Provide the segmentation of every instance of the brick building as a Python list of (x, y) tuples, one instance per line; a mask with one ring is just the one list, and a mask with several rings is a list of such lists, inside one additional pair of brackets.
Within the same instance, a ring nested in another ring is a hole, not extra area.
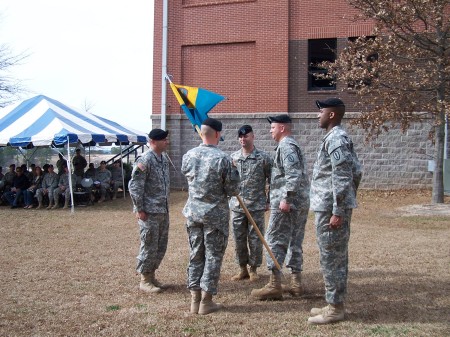
[[(340, 92), (327, 81), (314, 79), (309, 73), (320, 70), (309, 67), (311, 63), (323, 60), (334, 60), (333, 49), (339, 51), (345, 46), (348, 38), (371, 34), (372, 25), (369, 21), (356, 24), (351, 20), (357, 12), (343, 0), (332, 1), (268, 0), (168, 0), (168, 55), (167, 72), (173, 76), (174, 83), (202, 87), (228, 97), (209, 114), (220, 119), (224, 124), (224, 142), (219, 146), (229, 154), (239, 148), (236, 130), (245, 122), (253, 125), (257, 139), (256, 146), (270, 152), (276, 146), (268, 131), (269, 127), (265, 117), (272, 114), (289, 113), (295, 122), (294, 135), (303, 147), (310, 169), (323, 133), (317, 126), (315, 100), (337, 95), (347, 104), (347, 121), (355, 111), (354, 96)], [(433, 147), (427, 140), (429, 127), (415, 124), (408, 133), (392, 132), (371, 143), (364, 144), (364, 133), (360, 130), (349, 129), (364, 167), (363, 188), (427, 188), (431, 186), (432, 173), (428, 172), (428, 161), (433, 155)], [(175, 166), (172, 176), (173, 187), (179, 188), (185, 185), (184, 179), (179, 172), (182, 155), (200, 142), (169, 88), (167, 92), (166, 128), (170, 130), (171, 147), (168, 152)], [(162, 28), (163, 0), (156, 0), (155, 6), (154, 61), (153, 94), (153, 126), (160, 125), (161, 98)]]

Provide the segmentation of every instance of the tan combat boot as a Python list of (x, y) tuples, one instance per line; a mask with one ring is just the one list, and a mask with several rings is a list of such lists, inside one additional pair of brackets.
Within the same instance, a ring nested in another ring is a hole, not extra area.
[(151, 293), (159, 293), (163, 290), (152, 283), (150, 273), (142, 273), (141, 276), (140, 286), (140, 290)]
[(51, 200), (50, 199), (48, 207), (45, 209), (49, 210), (52, 209), (53, 205), (53, 201)]
[(328, 307), (328, 305), (322, 308), (312, 308), (310, 311), (310, 317), (319, 315), (323, 313)]
[(220, 304), (216, 303), (212, 301), (212, 294), (205, 292), (206, 291), (201, 291), (201, 299), (199, 307), (198, 314), (202, 315), (206, 315), (217, 311), (223, 308), (224, 307)]
[(240, 265), (240, 272), (236, 275), (232, 277), (233, 282), (234, 281), (237, 281), (247, 279), (250, 277), (247, 269), (247, 265), (246, 264), (244, 265)]
[(257, 267), (255, 266), (250, 266), (249, 277), (250, 277), (250, 281), (253, 282), (259, 280), (259, 277), (257, 273)]
[(65, 202), (63, 208), (64, 209), (65, 209), (69, 208), (69, 201), (67, 197), (65, 200)]
[(299, 272), (297, 273), (292, 273), (291, 275), (291, 279), (290, 288), (288, 291), (292, 297), (298, 297), (302, 295), (303, 295), (304, 292), (301, 283), (301, 273)]
[(198, 314), (201, 298), (201, 291), (199, 290), (191, 290), (191, 300), (190, 313), (193, 314)]
[(39, 201), (39, 203), (37, 207), (36, 208), (36, 209), (40, 209), (43, 208), (43, 204), (42, 201)]
[(149, 272), (150, 276), (150, 280), (152, 284), (159, 288), (164, 289), (168, 288), (166, 287), (168, 286), (162, 283), (157, 280), (155, 275), (155, 271), (151, 271), (153, 272)]
[(323, 311), (319, 314), (308, 319), (308, 324), (328, 324), (344, 320), (345, 316), (345, 311), (343, 302), (339, 304), (330, 304), (326, 307), (322, 309), (319, 310)]
[(251, 296), (259, 300), (283, 300), (283, 292), (281, 284), (281, 272), (272, 272), (269, 283), (264, 286), (263, 288), (259, 289), (253, 289), (251, 292)]

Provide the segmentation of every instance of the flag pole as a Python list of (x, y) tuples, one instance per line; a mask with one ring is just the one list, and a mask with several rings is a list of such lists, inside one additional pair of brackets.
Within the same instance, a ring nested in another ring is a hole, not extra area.
[(166, 130), (166, 119), (167, 97), (166, 83), (165, 79), (167, 76), (167, 60), (168, 38), (168, 0), (163, 0), (163, 15), (162, 38), (162, 72), (161, 95), (161, 129)]

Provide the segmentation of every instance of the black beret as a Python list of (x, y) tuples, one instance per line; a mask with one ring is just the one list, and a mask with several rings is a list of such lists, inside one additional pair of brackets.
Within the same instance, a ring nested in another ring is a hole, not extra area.
[(169, 131), (165, 131), (161, 129), (153, 129), (149, 134), (149, 138), (153, 140), (162, 140), (166, 138), (169, 133)]
[(238, 135), (239, 137), (247, 134), (251, 132), (253, 132), (253, 130), (251, 126), (249, 125), (244, 125), (240, 127), (238, 131)]
[(316, 100), (316, 104), (319, 109), (331, 107), (341, 107), (339, 106), (345, 107), (344, 102), (338, 98), (330, 98), (323, 101)]
[(214, 130), (219, 132), (222, 131), (222, 124), (219, 120), (212, 118), (206, 118), (202, 123), (202, 125), (205, 125), (210, 127), (214, 129)]
[(286, 114), (282, 114), (284, 115), (271, 116), (267, 117), (267, 119), (269, 122), (270, 123), (292, 123), (292, 121), (290, 117)]

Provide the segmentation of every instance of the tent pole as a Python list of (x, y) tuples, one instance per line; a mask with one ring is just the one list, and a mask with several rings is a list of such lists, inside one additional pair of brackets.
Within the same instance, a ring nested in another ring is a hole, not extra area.
[(71, 200), (71, 213), (74, 213), (74, 199), (73, 194), (72, 175), (72, 168), (71, 170), (72, 161), (70, 155), (70, 149), (69, 136), (67, 136), (67, 162), (68, 172), (69, 178), (68, 176), (69, 181), (69, 185)]
[(120, 150), (121, 161), (122, 177), (122, 182), (123, 188), (122, 186), (123, 192), (123, 196), (125, 200), (126, 195), (125, 191), (125, 187), (124, 172), (123, 159), (122, 144), (123, 143), (119, 142)]

